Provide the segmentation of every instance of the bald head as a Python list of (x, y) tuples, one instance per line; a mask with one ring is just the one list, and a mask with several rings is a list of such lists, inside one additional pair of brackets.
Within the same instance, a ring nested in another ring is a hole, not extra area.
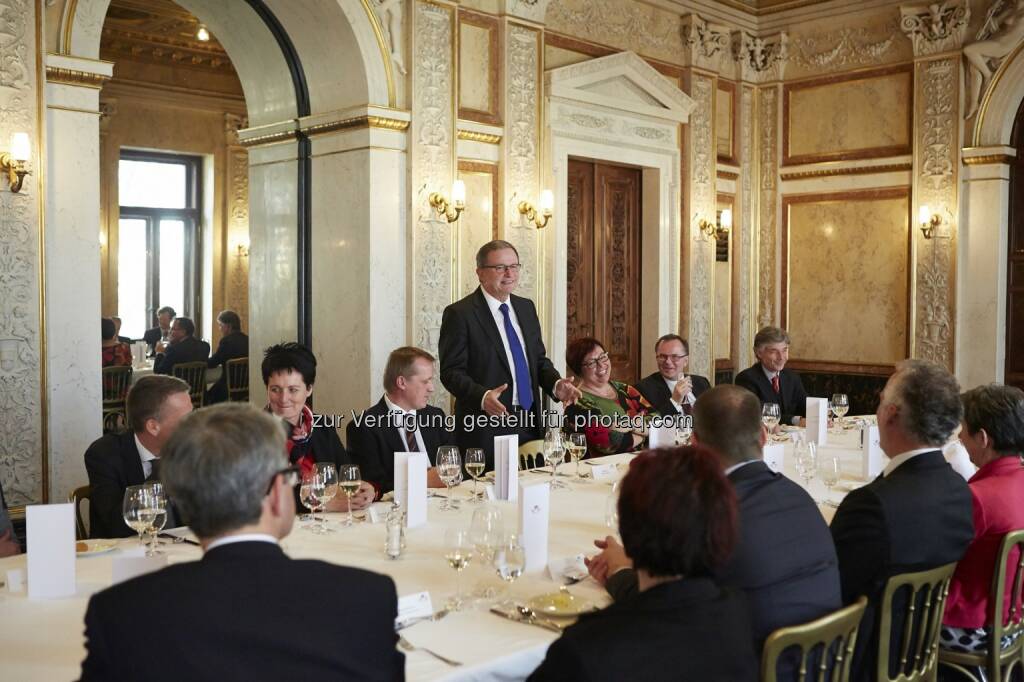
[(717, 451), (727, 466), (744, 461), (762, 458), (762, 437), (761, 404), (757, 397), (748, 390), (729, 384), (722, 384), (703, 393), (696, 402), (693, 413), (695, 438), (703, 445)]

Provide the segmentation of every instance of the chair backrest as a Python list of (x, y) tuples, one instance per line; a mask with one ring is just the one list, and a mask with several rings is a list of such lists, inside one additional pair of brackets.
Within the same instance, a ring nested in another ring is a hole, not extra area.
[(187, 382), (190, 387), (189, 393), (194, 409), (202, 408), (206, 389), (205, 382), (205, 376), (207, 363), (201, 362), (191, 362), (175, 364), (172, 368), (172, 375)]
[(778, 658), (791, 647), (798, 647), (801, 656), (797, 681), (816, 680), (834, 682), (844, 682), (848, 680), (859, 626), (868, 602), (862, 595), (855, 603), (813, 621), (776, 630), (765, 641), (762, 657), (761, 682), (777, 682)]
[(74, 489), (68, 496), (68, 502), (74, 504), (74, 509), (76, 525), (76, 539), (80, 540), (88, 538), (88, 534), (81, 511), (81, 504), (83, 500), (89, 500), (91, 505), (91, 486), (85, 485)]
[(529, 441), (519, 446), (519, 470), (530, 470), (544, 465), (544, 459), (543, 455), (544, 441), (538, 438), (537, 440)]
[[(1001, 652), (999, 644), (1006, 638), (1012, 639), (1016, 646), (1024, 646), (1024, 609), (1022, 589), (1024, 585), (1024, 530), (1017, 530), (1005, 535), (1002, 542), (994, 574), (989, 603), (990, 619), (993, 625), (988, 652), (991, 669), (997, 667)], [(1004, 621), (1003, 612), (1007, 592), (1008, 572), (1011, 578), (1009, 582), (1010, 598), (1008, 618)], [(1015, 559), (1011, 565), (1011, 558)]]
[(122, 404), (129, 388), (133, 371), (132, 366), (111, 366), (102, 368), (102, 382), (103, 402), (105, 407)]
[(226, 383), (229, 401), (242, 401), (247, 402), (249, 398), (249, 357), (245, 357), (228, 360), (223, 367), (226, 374)]
[[(939, 632), (950, 581), (956, 566), (954, 562), (930, 570), (896, 575), (889, 578), (885, 586), (880, 607), (879, 646), (876, 675), (877, 682), (916, 682), (920, 680), (934, 680), (936, 676)], [(899, 651), (890, 651), (894, 621), (902, 623), (900, 635), (896, 641), (899, 647)], [(907, 595), (901, 609), (900, 619), (895, 618), (893, 603), (897, 593)], [(890, 660), (895, 653), (898, 664), (896, 678), (889, 675)]]

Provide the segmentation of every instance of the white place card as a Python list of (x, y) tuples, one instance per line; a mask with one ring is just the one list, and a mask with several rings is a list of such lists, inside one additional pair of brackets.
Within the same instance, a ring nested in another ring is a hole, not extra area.
[(874, 425), (868, 425), (861, 428), (862, 474), (862, 478), (869, 481), (881, 474), (885, 465), (884, 453), (880, 446), (880, 439), (878, 427)]
[(607, 463), (603, 464), (595, 464), (591, 466), (591, 473), (595, 481), (604, 481), (616, 479), (618, 474), (618, 469), (615, 463)]
[(777, 473), (784, 473), (784, 444), (766, 444), (763, 449), (763, 460), (768, 468)]
[(507, 435), (494, 437), (495, 487), (495, 491), (499, 500), (513, 501), (517, 500), (518, 484), (518, 465), (519, 461), (518, 452), (518, 435)]
[(574, 556), (554, 559), (549, 561), (547, 568), (551, 579), (561, 584), (565, 582), (567, 578), (578, 580), (584, 578), (589, 574), (584, 560), (585, 556), (582, 552)]
[(411, 528), (421, 526), (427, 522), (427, 470), (429, 466), (429, 460), (426, 453), (420, 452), (394, 452), (394, 478), (395, 492), (394, 499), (399, 502), (405, 512), (406, 522), (406, 527)]
[(525, 553), (525, 572), (529, 573), (543, 571), (548, 564), (548, 540), (550, 505), (550, 482), (519, 483), (519, 534)]
[(674, 425), (656, 425), (652, 423), (649, 429), (649, 448), (653, 449), (663, 447), (676, 447), (675, 438), (676, 430)]
[(28, 546), (27, 567), (29, 598), (56, 598), (72, 596), (76, 593), (75, 537), (74, 504), (29, 505), (26, 509), (26, 522)]
[(813, 442), (820, 446), (827, 444), (828, 422), (829, 408), (828, 399), (824, 398), (807, 397), (806, 402), (806, 438), (808, 442)]
[(144, 556), (115, 556), (112, 560), (112, 584), (117, 584), (138, 576), (155, 571), (167, 566), (169, 557), (165, 554), (150, 557)]
[(398, 598), (397, 605), (397, 615), (395, 621), (395, 627), (398, 629), (413, 620), (432, 616), (434, 612), (429, 592), (425, 591), (407, 595)]

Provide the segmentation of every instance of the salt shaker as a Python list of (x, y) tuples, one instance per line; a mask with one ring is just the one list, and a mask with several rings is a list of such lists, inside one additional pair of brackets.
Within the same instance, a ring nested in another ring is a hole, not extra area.
[(391, 559), (396, 559), (400, 557), (404, 546), (404, 516), (400, 504), (396, 501), (392, 505), (387, 514), (385, 520), (386, 535), (385, 550), (386, 555)]

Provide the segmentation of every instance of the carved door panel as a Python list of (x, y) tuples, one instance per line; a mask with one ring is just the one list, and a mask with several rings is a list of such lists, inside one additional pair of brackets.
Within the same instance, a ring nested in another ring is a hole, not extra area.
[(568, 307), (567, 340), (589, 335), (599, 339), (612, 357), (614, 379), (635, 383), (639, 378), (640, 352), (641, 170), (572, 160), (568, 176)]

